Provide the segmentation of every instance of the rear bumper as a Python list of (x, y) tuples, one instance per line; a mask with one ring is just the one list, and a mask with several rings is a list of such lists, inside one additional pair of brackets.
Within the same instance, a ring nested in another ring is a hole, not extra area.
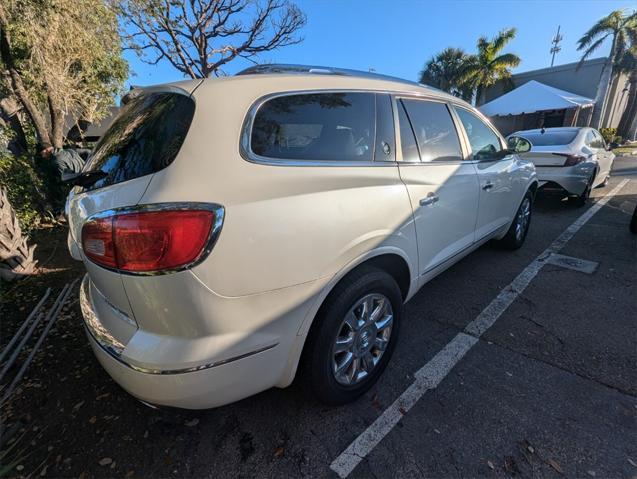
[[(124, 336), (113, 328), (112, 314), (121, 314), (104, 306), (98, 291), (92, 285), (87, 275), (81, 286), (80, 299), (86, 332), (97, 359), (113, 379), (128, 392), (141, 400), (152, 404), (191, 409), (212, 408), (233, 402), (281, 384), (293, 352), (304, 339), (297, 335), (298, 328), (291, 328), (280, 336), (268, 335), (267, 342), (257, 331), (250, 334), (237, 334), (232, 341), (220, 341), (218, 337), (189, 338), (155, 335), (137, 328)], [(191, 360), (194, 354), (202, 359), (195, 362)], [(174, 357), (183, 357), (182, 361), (176, 361)]]
[(566, 194), (579, 195), (583, 193), (590, 178), (594, 171), (594, 166), (591, 164), (583, 164), (571, 167), (536, 167), (538, 178), (541, 184), (540, 190), (547, 192), (558, 192), (554, 185), (557, 185), (563, 189)]
[(201, 409), (217, 407), (236, 401), (272, 387), (277, 379), (268, 375), (264, 366), (277, 360), (278, 355), (274, 348), (223, 364), (204, 369), (181, 373), (152, 374), (138, 371), (103, 347), (91, 334), (87, 332), (91, 346), (99, 362), (113, 379), (125, 390), (142, 401), (155, 405), (161, 405), (189, 409)]

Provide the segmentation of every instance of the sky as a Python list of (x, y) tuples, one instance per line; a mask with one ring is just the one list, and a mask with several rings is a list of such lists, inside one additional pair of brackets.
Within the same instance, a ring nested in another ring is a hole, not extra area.
[[(470, 53), (474, 52), (477, 39), (483, 35), (491, 37), (504, 28), (517, 27), (517, 37), (510, 42), (505, 51), (517, 54), (523, 62), (513, 72), (521, 72), (550, 66), (551, 40), (560, 24), (563, 40), (555, 61), (556, 65), (578, 61), (581, 55), (576, 48), (576, 42), (597, 20), (614, 10), (635, 6), (628, 0), (453, 0), (444, 1), (418, 0), (295, 0), (296, 5), (307, 15), (307, 23), (300, 33), (304, 39), (302, 43), (264, 54), (258, 58), (260, 63), (296, 63), (367, 70), (373, 68), (376, 72), (415, 80), (427, 60), (446, 47), (459, 47)], [(124, 54), (132, 70), (128, 83), (142, 86), (179, 80), (184, 77), (169, 64), (147, 65), (131, 51)], [(241, 60), (227, 65), (226, 74), (233, 74), (251, 64)], [(608, 40), (592, 57), (607, 56), (611, 46)]]

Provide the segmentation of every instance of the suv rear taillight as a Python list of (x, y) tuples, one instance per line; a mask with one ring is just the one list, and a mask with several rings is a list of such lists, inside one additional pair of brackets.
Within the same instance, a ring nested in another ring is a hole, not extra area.
[(82, 228), (82, 244), (85, 255), (92, 261), (104, 267), (130, 273), (155, 273), (182, 269), (193, 265), (203, 259), (212, 247), (220, 231), (224, 215), (223, 207), (216, 205), (202, 205), (158, 204), (112, 211), (89, 218)]
[(557, 156), (561, 156), (566, 158), (565, 162), (563, 166), (574, 166), (585, 161), (586, 161), (586, 157), (581, 155), (577, 155), (562, 153), (552, 153)]

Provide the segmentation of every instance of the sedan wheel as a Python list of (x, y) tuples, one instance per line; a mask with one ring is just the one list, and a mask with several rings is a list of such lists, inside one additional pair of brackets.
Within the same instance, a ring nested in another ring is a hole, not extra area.
[(572, 203), (579, 207), (585, 206), (587, 202), (590, 197), (592, 189), (592, 186), (596, 176), (596, 173), (593, 173), (589, 180), (585, 189), (581, 195), (568, 198)]

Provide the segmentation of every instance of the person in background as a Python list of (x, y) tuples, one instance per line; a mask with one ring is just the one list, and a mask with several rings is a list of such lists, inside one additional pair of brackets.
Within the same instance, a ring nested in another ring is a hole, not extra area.
[(60, 176), (61, 181), (64, 182), (72, 178), (81, 172), (84, 166), (85, 160), (74, 149), (68, 148), (61, 148), (57, 149), (49, 144), (43, 144), (40, 153), (44, 159), (51, 159)]

